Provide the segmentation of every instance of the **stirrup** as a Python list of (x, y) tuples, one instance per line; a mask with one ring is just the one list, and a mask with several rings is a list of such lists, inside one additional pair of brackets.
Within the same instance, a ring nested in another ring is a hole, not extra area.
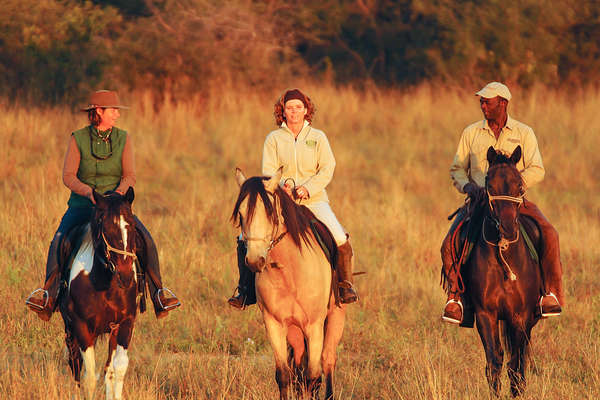
[[(246, 304), (247, 296), (247, 295), (242, 294), (238, 285), (234, 291), (231, 296), (227, 301), (229, 305), (237, 309), (244, 310), (249, 306)], [(233, 304), (239, 299), (237, 298), (241, 298), (241, 301), (238, 303), (242, 305), (238, 307), (238, 304)], [(235, 296), (237, 292), (238, 296)]]
[[(43, 310), (47, 307), (49, 300), (49, 294), (47, 290), (40, 288), (39, 288), (30, 293), (30, 294), (27, 298), (25, 304), (34, 308), (41, 310), (39, 311)], [(43, 294), (42, 297), (45, 301), (44, 305), (42, 306), (39, 305), (35, 303), (30, 302), (30, 300), (36, 293), (40, 292)]]
[(449, 299), (451, 300), (448, 300), (444, 308), (448, 306), (449, 304), (454, 303), (458, 304), (461, 310), (461, 320), (459, 320), (445, 316), (445, 311), (442, 316), (442, 320), (446, 322), (457, 324), (458, 324), (462, 323), (462, 319), (464, 319), (464, 307), (461, 301), (459, 300)]
[[(163, 311), (167, 311), (171, 309), (175, 308), (181, 305), (181, 304), (177, 297), (170, 289), (166, 288), (161, 288), (157, 290), (156, 295), (159, 304), (162, 310)], [(170, 298), (174, 298), (177, 299), (177, 303), (166, 307), (163, 304), (160, 298), (160, 296), (161, 292), (165, 292), (169, 294)]]
[(539, 304), (541, 317), (544, 318), (555, 316), (560, 316), (561, 312), (556, 312), (544, 313), (543, 310), (542, 304), (544, 297), (550, 297), (554, 298), (555, 301), (559, 308), (561, 308), (560, 303), (557, 298), (557, 297), (554, 293), (550, 292), (549, 293), (540, 297), (540, 301)]

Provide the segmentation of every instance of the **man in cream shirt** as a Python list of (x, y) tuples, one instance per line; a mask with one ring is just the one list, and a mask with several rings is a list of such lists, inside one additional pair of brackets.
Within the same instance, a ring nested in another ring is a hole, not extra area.
[[(543, 180), (545, 172), (536, 137), (532, 128), (510, 117), (507, 112), (507, 107), (511, 97), (508, 87), (498, 82), (492, 82), (476, 93), (480, 98), (480, 106), (485, 118), (467, 127), (462, 133), (454, 159), (449, 171), (454, 185), (460, 193), (464, 193), (473, 199), (480, 199), (485, 193), (485, 178), (488, 170), (487, 151), (490, 146), (510, 155), (519, 144), (523, 152), (517, 166), (524, 180), (524, 191)], [(545, 294), (540, 300), (543, 317), (560, 315), (561, 306), (564, 302), (562, 287), (562, 268), (560, 260), (558, 234), (534, 203), (525, 201), (520, 213), (534, 219), (540, 229), (544, 244), (540, 259), (545, 286)], [(452, 266), (451, 237), (459, 223), (464, 217), (462, 210), (457, 215), (442, 245), (443, 271), (447, 279), (448, 298), (442, 318), (447, 322), (459, 324), (463, 318), (463, 307), (460, 297), (457, 270), (459, 266)]]

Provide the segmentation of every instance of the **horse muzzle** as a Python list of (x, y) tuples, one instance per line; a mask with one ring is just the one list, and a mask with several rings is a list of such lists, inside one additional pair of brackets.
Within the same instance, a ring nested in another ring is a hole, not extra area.
[(263, 271), (265, 269), (266, 265), (266, 258), (263, 256), (259, 256), (259, 257), (255, 259), (251, 259), (248, 257), (244, 258), (247, 266), (252, 272), (259, 273)]

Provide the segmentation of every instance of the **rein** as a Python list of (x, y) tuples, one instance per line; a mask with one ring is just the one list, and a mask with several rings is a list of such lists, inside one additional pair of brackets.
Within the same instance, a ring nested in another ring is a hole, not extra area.
[(132, 257), (133, 261), (137, 260), (137, 256), (135, 253), (122, 250), (116, 248), (111, 246), (108, 242), (104, 234), (104, 232), (102, 229), (101, 234), (104, 243), (106, 247), (106, 256), (108, 263), (110, 271), (116, 276), (118, 281), (117, 283), (120, 288), (124, 288), (123, 282), (120, 274), (117, 270), (115, 265), (113, 261), (111, 260), (109, 252), (113, 252), (119, 254)]
[[(497, 243), (490, 242), (487, 238), (485, 232), (485, 221), (489, 218), (486, 216), (482, 224), (482, 236), (485, 242), (491, 246), (498, 247), (498, 251), (506, 273), (511, 281), (515, 281), (517, 278), (507, 261), (505, 259), (502, 252), (508, 250), (510, 244), (516, 243), (520, 239), (519, 230), (517, 230), (517, 234), (515, 239), (509, 241), (500, 234), (500, 237)], [(492, 214), (490, 217), (495, 224), (497, 229), (499, 228), (500, 224), (499, 220), (493, 215), (494, 210), (492, 201), (499, 200), (508, 201), (517, 203), (519, 207), (523, 204), (523, 196), (516, 197), (505, 195), (498, 195), (494, 196), (490, 194), (488, 189), (486, 187), (486, 191), (488, 198), (488, 203)]]

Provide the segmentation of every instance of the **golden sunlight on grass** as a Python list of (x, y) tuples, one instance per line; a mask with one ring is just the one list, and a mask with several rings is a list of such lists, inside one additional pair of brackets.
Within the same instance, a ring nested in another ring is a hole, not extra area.
[[(482, 117), (472, 90), (438, 90), (425, 86), (405, 92), (372, 89), (367, 91), (308, 85), (306, 89), (318, 106), (314, 125), (327, 133), (338, 163), (335, 176), (328, 189), (334, 211), (352, 235), (357, 257), (356, 270), (367, 272), (356, 279), (361, 301), (348, 307), (347, 325), (339, 350), (336, 387), (340, 399), (490, 399), (484, 372), (484, 353), (476, 331), (444, 325), (439, 318), (445, 297), (439, 285), (439, 245), (450, 224), (446, 218), (463, 200), (451, 184), (448, 171), (462, 128)], [(248, 176), (259, 174), (263, 139), (274, 126), (271, 108), (278, 94), (260, 95), (249, 92), (244, 96), (227, 93), (217, 100), (200, 99), (184, 104), (165, 104), (157, 112), (147, 94), (123, 95), (131, 110), (123, 112), (118, 125), (131, 133), (135, 148), (138, 181), (134, 209), (153, 234), (159, 247), (164, 281), (183, 300), (183, 307), (158, 324), (151, 312), (138, 316), (124, 388), (127, 399), (270, 399), (277, 396), (272, 353), (256, 306), (245, 312), (232, 311), (225, 302), (236, 284), (234, 228), (228, 220), (237, 192), (233, 171), (239, 165)], [(591, 399), (600, 397), (600, 286), (596, 271), (600, 263), (600, 218), (599, 170), (600, 93), (591, 91), (575, 98), (540, 89), (526, 92), (514, 89), (509, 114), (535, 128), (547, 172), (544, 182), (528, 193), (560, 231), (567, 305), (562, 317), (541, 322), (533, 329), (532, 350), (536, 368), (529, 371), (526, 399)], [(2, 108), (0, 114), (0, 147), (5, 152), (0, 167), (0, 330), (0, 399), (65, 399), (76, 393), (66, 361), (61, 317), (56, 313), (50, 323), (43, 323), (24, 307), (24, 297), (42, 283), (47, 246), (66, 208), (68, 193), (61, 180), (62, 160), (70, 132), (86, 123), (85, 115), (66, 108), (45, 109)], [(508, 380), (503, 372), (503, 398), (508, 397)], [(98, 368), (105, 363), (105, 346), (98, 357)]]

